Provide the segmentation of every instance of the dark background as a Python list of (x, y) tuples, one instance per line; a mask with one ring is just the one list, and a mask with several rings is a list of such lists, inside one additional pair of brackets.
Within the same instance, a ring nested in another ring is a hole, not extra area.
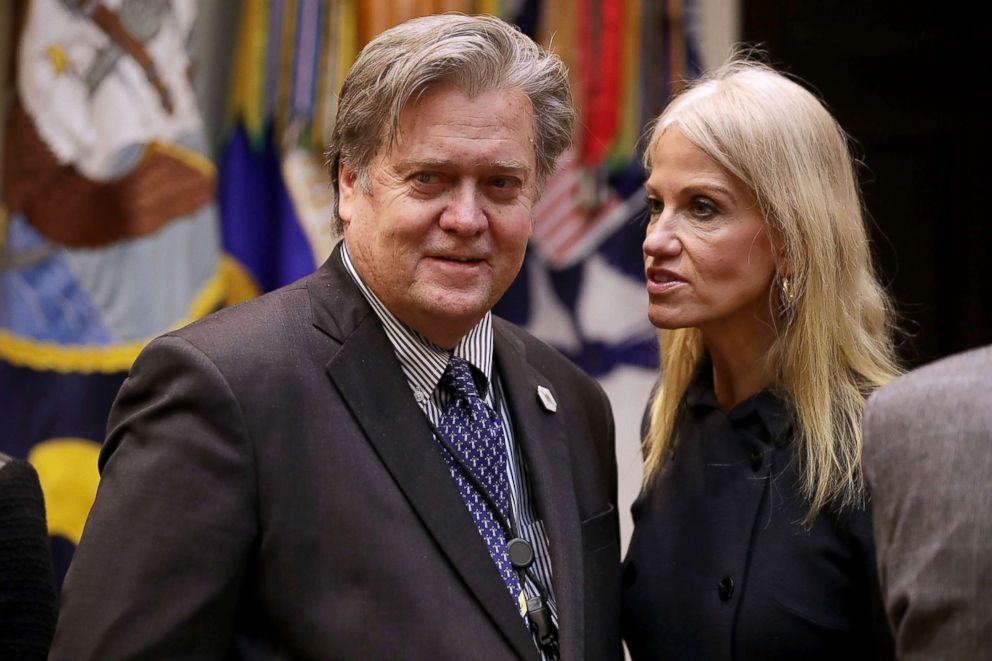
[(895, 299), (900, 316), (900, 351), (909, 368), (946, 355), (992, 342), (992, 287), (989, 218), (992, 208), (992, 182), (987, 181), (988, 113), (982, 100), (986, 77), (979, 47), (991, 37), (987, 22), (979, 21), (977, 9), (964, 7), (960, 3), (824, 2), (816, 0), (744, 0), (741, 5), (742, 41), (763, 46), (771, 63), (802, 79), (823, 98), (846, 131), (855, 139), (854, 151), (863, 164), (859, 172), (879, 273)]

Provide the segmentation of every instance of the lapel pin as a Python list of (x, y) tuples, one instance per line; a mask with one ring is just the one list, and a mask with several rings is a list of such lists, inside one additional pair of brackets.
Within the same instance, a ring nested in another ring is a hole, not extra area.
[(548, 412), (555, 413), (557, 409), (557, 403), (551, 391), (546, 386), (538, 386), (537, 390), (537, 394), (543, 406)]

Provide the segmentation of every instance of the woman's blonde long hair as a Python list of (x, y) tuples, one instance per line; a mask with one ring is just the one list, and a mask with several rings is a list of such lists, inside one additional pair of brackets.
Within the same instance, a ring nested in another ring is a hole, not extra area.
[[(787, 266), (776, 277), (769, 303), (774, 309), (778, 334), (768, 356), (774, 376), (771, 387), (785, 399), (793, 415), (794, 439), (803, 477), (801, 489), (809, 504), (808, 522), (827, 504), (842, 507), (862, 502), (865, 494), (861, 462), (861, 422), (866, 395), (899, 374), (892, 338), (892, 308), (872, 265), (859, 192), (845, 132), (813, 94), (768, 66), (739, 56), (690, 85), (655, 121), (644, 162), (650, 169), (652, 153), (663, 131), (674, 126), (718, 164), (740, 179), (756, 196), (776, 252)], [(645, 483), (656, 475), (675, 442), (674, 431), (685, 393), (705, 355), (701, 333), (693, 328), (660, 331), (663, 381), (651, 409), (651, 423), (646, 439)], [(791, 296), (779, 298), (778, 293), (786, 276)]]

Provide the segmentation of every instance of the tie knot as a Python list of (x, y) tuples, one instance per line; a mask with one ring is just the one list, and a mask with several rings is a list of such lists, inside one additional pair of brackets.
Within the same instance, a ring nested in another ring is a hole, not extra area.
[(472, 373), (472, 369), (469, 363), (463, 358), (452, 356), (441, 378), (441, 384), (447, 388), (454, 394), (462, 395), (467, 398), (472, 397), (479, 398), (480, 396), (474, 379)]

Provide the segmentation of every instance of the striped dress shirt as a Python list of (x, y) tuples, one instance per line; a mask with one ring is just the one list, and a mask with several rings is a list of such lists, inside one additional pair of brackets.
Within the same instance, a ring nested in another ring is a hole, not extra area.
[[(531, 568), (545, 588), (553, 621), (557, 626), (557, 612), (554, 598), (548, 542), (542, 522), (537, 516), (527, 479), (524, 457), (515, 441), (509, 414), (498, 374), (493, 372), (493, 341), (492, 316), (489, 312), (460, 340), (452, 351), (440, 348), (398, 320), (380, 301), (354, 268), (346, 243), (342, 243), (341, 256), (345, 267), (381, 322), (397, 356), (414, 398), (436, 429), (448, 398), (447, 391), (437, 386), (452, 354), (464, 359), (487, 378), (484, 399), (489, 406), (498, 411), (503, 429), (508, 459), (507, 465), (512, 512), (519, 533), (534, 547), (535, 561)], [(522, 586), (528, 598), (538, 596), (540, 591), (527, 576)]]

